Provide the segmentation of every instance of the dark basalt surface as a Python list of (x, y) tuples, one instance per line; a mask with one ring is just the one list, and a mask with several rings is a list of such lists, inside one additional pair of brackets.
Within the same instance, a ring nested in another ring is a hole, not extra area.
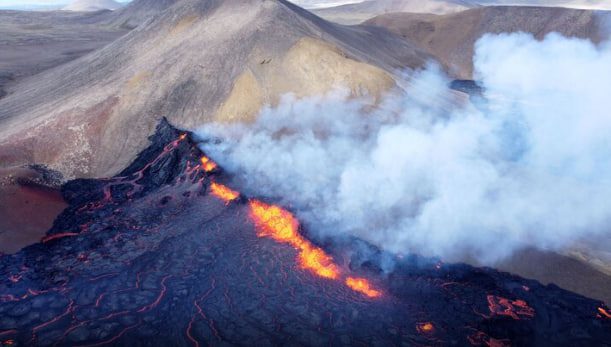
[[(415, 256), (399, 259), (393, 273), (383, 274), (376, 265), (383, 255), (358, 240), (343, 240), (325, 246), (345, 272), (367, 278), (383, 293), (382, 297), (371, 299), (349, 289), (342, 282), (319, 278), (298, 267), (295, 261), (296, 250), (267, 238), (259, 238), (249, 217), (246, 197), (227, 204), (209, 194), (210, 179), (222, 182), (227, 179), (221, 169), (207, 175), (199, 165), (200, 152), (192, 141), (164, 122), (151, 139), (151, 146), (139, 155), (133, 164), (116, 177), (96, 180), (75, 180), (63, 186), (62, 191), (70, 206), (60, 215), (44, 240), (13, 255), (0, 257), (0, 345), (81, 346), (120, 345), (125, 346), (284, 345), (451, 345), (500, 346), (504, 345), (609, 346), (611, 342), (611, 322), (605, 304), (563, 290), (486, 268), (475, 268), (461, 264), (451, 265)], [(356, 250), (365, 248), (372, 252), (365, 262)]]
[(481, 96), (484, 90), (482, 86), (477, 82), (473, 80), (454, 80), (450, 82), (449, 87), (451, 89), (466, 93), (472, 96)]

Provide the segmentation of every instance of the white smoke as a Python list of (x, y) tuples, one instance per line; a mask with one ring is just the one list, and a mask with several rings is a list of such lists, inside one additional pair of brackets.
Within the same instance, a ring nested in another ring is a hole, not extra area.
[(597, 48), (588, 41), (564, 38), (553, 33), (541, 42), (526, 34), (486, 35), (476, 43), (475, 74), (485, 88), (484, 99), (476, 105), (454, 102), (453, 107), (447, 107), (451, 94), (446, 77), (434, 66), (412, 75), (407, 87), (389, 94), (378, 107), (371, 109), (371, 100), (351, 99), (342, 91), (299, 100), (287, 95), (278, 106), (265, 108), (255, 124), (227, 125), (212, 124), (201, 128), (202, 148), (237, 178), (235, 183), (251, 195), (274, 197), (294, 210), (310, 230), (325, 235), (355, 235), (392, 252), (401, 253), (413, 252), (450, 258), (471, 256), (487, 264), (503, 258), (523, 247), (562, 249), (581, 239), (591, 237), (611, 237), (611, 72), (611, 48)]

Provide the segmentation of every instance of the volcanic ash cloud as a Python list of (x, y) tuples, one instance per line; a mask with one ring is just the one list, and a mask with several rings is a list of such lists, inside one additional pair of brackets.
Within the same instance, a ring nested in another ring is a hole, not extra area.
[(273, 197), (294, 210), (311, 232), (319, 232), (321, 236), (355, 235), (392, 252), (401, 253), (415, 252), (449, 258), (469, 256), (490, 264), (525, 246), (561, 250), (584, 238), (610, 240), (611, 152), (611, 47), (597, 48), (588, 41), (564, 38), (553, 34), (541, 42), (526, 34), (486, 35), (478, 41), (474, 60), (477, 77), (485, 88), (484, 97), (481, 101), (448, 109), (448, 79), (434, 66), (410, 75), (404, 83), (372, 110), (370, 99), (353, 100), (340, 90), (324, 96), (296, 99), (288, 94), (277, 107), (264, 108), (255, 124), (205, 125), (199, 132), (204, 150), (236, 176), (236, 183), (249, 194)]

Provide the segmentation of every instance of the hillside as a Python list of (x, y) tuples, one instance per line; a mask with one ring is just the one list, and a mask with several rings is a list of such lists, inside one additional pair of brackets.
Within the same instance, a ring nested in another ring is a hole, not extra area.
[[(210, 0), (206, 1), (185, 0), (100, 50), (19, 83), (11, 94), (0, 100), (0, 157), (4, 166), (17, 166), (30, 163), (43, 164), (69, 177), (113, 174), (132, 160), (135, 154), (142, 149), (159, 119), (164, 115), (178, 127), (191, 128), (212, 120), (231, 121), (252, 119), (264, 104), (277, 102), (280, 96), (289, 92), (302, 96), (321, 93), (341, 86), (349, 89), (355, 95), (378, 95), (395, 85), (390, 72), (400, 66), (422, 66), (427, 56), (400, 38), (378, 28), (347, 28), (329, 23), (300, 8), (283, 1)], [(131, 15), (146, 0), (135, 2), (121, 10), (123, 15)]]
[(519, 31), (531, 33), (540, 39), (551, 32), (557, 32), (570, 37), (587, 38), (597, 43), (603, 39), (603, 20), (611, 19), (611, 13), (559, 8), (537, 7), (482, 7), (458, 13), (438, 16), (434, 15), (399, 13), (386, 14), (369, 20), (365, 24), (384, 27), (402, 36), (412, 43), (436, 57), (441, 63), (445, 65), (453, 76), (464, 79), (471, 79), (473, 71), (473, 65), (472, 60), (475, 42), (485, 33), (494, 33), (515, 32)]

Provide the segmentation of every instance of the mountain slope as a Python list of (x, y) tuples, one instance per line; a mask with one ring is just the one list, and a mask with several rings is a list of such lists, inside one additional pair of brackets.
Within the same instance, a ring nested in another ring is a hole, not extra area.
[(110, 22), (111, 25), (131, 29), (141, 24), (148, 19), (157, 15), (178, 2), (180, 0), (134, 0), (127, 5), (115, 11)]
[(328, 20), (343, 24), (357, 24), (376, 16), (387, 13), (400, 12), (439, 14), (453, 13), (465, 10), (474, 6), (471, 2), (462, 0), (368, 0), (359, 3), (342, 5), (334, 7), (313, 10), (314, 13)]
[[(212, 120), (231, 121), (252, 119), (264, 104), (277, 102), (280, 96), (289, 92), (302, 96), (322, 93), (338, 87), (345, 87), (355, 95), (379, 95), (395, 85), (391, 73), (396, 67), (421, 66), (427, 56), (398, 37), (378, 28), (346, 28), (329, 23), (300, 8), (283, 1), (209, 0), (186, 0), (172, 6), (158, 16), (102, 49), (72, 62), (25, 80), (16, 86), (14, 93), (0, 100), (0, 157), (4, 166), (41, 163), (70, 177), (113, 174), (132, 160), (135, 154), (142, 149), (158, 120), (164, 115), (178, 127), (191, 128)], [(146, 0), (121, 9), (123, 15), (130, 15)]]
[(475, 42), (485, 33), (496, 33), (521, 31), (531, 33), (540, 39), (550, 32), (557, 32), (570, 37), (588, 38), (597, 43), (603, 39), (604, 31), (603, 21), (611, 20), (611, 13), (559, 8), (537, 7), (483, 7), (458, 13), (440, 16), (402, 13), (396, 13), (379, 16), (366, 22), (369, 25), (382, 26), (402, 36), (434, 56), (447, 67), (451, 74), (458, 78), (471, 79), (473, 70), (472, 60)]

